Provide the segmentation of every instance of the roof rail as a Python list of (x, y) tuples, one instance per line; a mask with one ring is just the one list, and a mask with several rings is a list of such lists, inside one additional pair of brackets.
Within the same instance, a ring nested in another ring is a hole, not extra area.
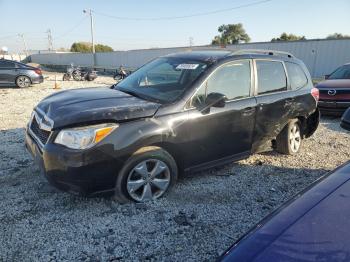
[(254, 49), (240, 49), (235, 51), (234, 51), (230, 54), (232, 55), (249, 54), (259, 54), (276, 55), (282, 55), (286, 56), (290, 58), (295, 57), (291, 53), (282, 51), (272, 50)]

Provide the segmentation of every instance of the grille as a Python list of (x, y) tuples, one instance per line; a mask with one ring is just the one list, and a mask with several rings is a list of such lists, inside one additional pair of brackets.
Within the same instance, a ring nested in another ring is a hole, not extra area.
[(32, 132), (39, 141), (44, 145), (46, 144), (50, 135), (50, 132), (42, 129), (40, 128), (38, 123), (37, 122), (35, 117), (33, 117), (33, 119), (31, 123), (30, 128)]

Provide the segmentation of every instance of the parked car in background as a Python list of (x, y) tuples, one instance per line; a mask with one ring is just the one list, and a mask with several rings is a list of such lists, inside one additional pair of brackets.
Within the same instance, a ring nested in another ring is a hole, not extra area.
[(340, 126), (346, 130), (350, 131), (350, 106), (344, 113), (341, 118), (341, 121)]
[(297, 195), (292, 199), (260, 222), (244, 236), (231, 246), (218, 260), (221, 262), (237, 261), (244, 262), (262, 262), (281, 261), (285, 262), (308, 261), (350, 261), (350, 238), (349, 234), (350, 222), (350, 162), (347, 163), (319, 179), (307, 189)]
[(336, 69), (332, 74), (325, 76), (326, 80), (319, 83), (315, 87), (319, 89), (320, 94), (320, 98), (318, 104), (318, 106), (322, 113), (325, 114), (339, 115), (343, 114), (346, 109), (350, 107), (350, 64), (346, 64)]
[(175, 182), (179, 171), (194, 171), (246, 158), (252, 154), (273, 148), (284, 154), (298, 154), (303, 139), (312, 135), (317, 128), (319, 121), (319, 113), (317, 109), (318, 90), (313, 87), (311, 77), (304, 64), (290, 54), (272, 51), (248, 51), (235, 52), (221, 51), (199, 51), (174, 54), (156, 59), (145, 65), (111, 88), (94, 88), (65, 91), (51, 95), (43, 100), (35, 107), (26, 131), (26, 145), (50, 182), (62, 190), (90, 195), (102, 192), (114, 193), (116, 199), (123, 202), (130, 200), (141, 202), (160, 198)]
[(32, 84), (42, 83), (44, 79), (40, 68), (33, 67), (19, 62), (4, 59), (0, 59), (0, 86), (16, 86), (20, 88), (28, 87)]

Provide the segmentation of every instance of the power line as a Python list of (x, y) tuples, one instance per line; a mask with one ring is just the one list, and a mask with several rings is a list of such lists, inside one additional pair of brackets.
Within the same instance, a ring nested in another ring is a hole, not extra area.
[(87, 19), (87, 16), (84, 16), (81, 20), (71, 28), (64, 33), (58, 36), (53, 38), (55, 40), (59, 38), (61, 38), (69, 34), (73, 31), (78, 27), (80, 26), (83, 21)]
[(171, 20), (189, 18), (193, 17), (204, 16), (220, 13), (227, 12), (243, 8), (262, 4), (273, 1), (274, 0), (264, 0), (260, 1), (257, 1), (252, 3), (244, 4), (237, 6), (229, 8), (216, 10), (214, 11), (198, 13), (187, 15), (180, 16), (160, 17), (147, 18), (129, 17), (115, 16), (99, 12), (94, 11), (95, 14), (115, 19), (121, 20), (125, 20), (146, 21), (152, 21), (167, 20)]

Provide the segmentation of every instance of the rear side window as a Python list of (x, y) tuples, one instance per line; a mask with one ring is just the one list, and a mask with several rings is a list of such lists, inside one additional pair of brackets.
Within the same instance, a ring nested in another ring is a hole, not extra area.
[(15, 64), (11, 62), (5, 61), (0, 61), (0, 68), (15, 68)]
[(259, 60), (255, 62), (257, 67), (258, 89), (258, 95), (264, 94), (283, 91), (287, 90), (287, 80), (283, 64), (278, 61), (263, 61)]
[(289, 62), (286, 62), (285, 64), (290, 81), (291, 85), (291, 89), (294, 90), (304, 87), (308, 82), (308, 80), (302, 68), (297, 64)]

